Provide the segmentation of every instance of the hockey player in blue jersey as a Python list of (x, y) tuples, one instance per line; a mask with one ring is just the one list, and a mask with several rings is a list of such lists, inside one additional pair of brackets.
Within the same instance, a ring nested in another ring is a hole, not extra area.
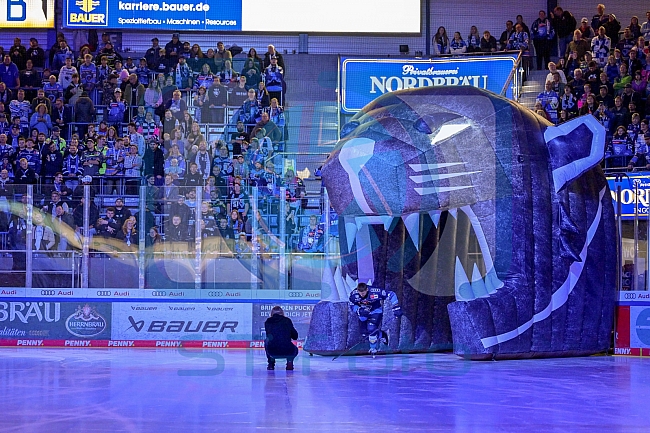
[(370, 348), (369, 352), (374, 356), (379, 348), (380, 338), (387, 345), (387, 339), (381, 328), (383, 310), (382, 301), (388, 300), (392, 305), (392, 311), (396, 317), (402, 317), (402, 311), (395, 293), (389, 290), (370, 287), (365, 283), (359, 283), (357, 287), (350, 295), (349, 300), (352, 311), (357, 314), (359, 318), (362, 335), (368, 337)]

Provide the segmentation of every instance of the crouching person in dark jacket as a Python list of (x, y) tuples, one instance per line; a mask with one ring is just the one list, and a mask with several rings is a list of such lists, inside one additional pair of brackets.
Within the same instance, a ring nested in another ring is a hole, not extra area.
[(290, 340), (298, 340), (298, 334), (290, 318), (285, 317), (283, 309), (279, 306), (274, 306), (271, 311), (271, 316), (266, 320), (265, 325), (266, 334), (265, 347), (268, 363), (267, 370), (274, 370), (276, 359), (281, 358), (287, 359), (286, 370), (294, 370), (293, 362), (298, 353), (298, 349)]

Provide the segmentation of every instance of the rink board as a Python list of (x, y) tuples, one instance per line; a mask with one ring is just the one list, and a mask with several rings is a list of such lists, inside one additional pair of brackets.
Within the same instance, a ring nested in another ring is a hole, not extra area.
[(650, 357), (650, 292), (644, 291), (621, 291), (619, 295), (619, 301), (616, 312), (615, 343), (614, 355), (645, 357)]
[(280, 304), (287, 317), (291, 318), (298, 333), (300, 346), (307, 333), (315, 301), (305, 301), (193, 302), (140, 301), (98, 302), (88, 299), (69, 301), (54, 299), (15, 299), (0, 298), (0, 347), (74, 347), (141, 348), (194, 348), (213, 349), (242, 348), (263, 348), (265, 336), (264, 323), (273, 307)]

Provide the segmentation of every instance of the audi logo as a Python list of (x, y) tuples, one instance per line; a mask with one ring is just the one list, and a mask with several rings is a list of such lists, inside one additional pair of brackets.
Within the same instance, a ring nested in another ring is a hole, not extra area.
[(41, 296), (51, 296), (56, 295), (56, 291), (54, 290), (41, 290)]
[(211, 297), (221, 297), (223, 296), (223, 292), (219, 291), (210, 291), (209, 293), (208, 291), (208, 296)]
[(111, 296), (111, 291), (97, 291), (97, 296)]
[(162, 297), (167, 295), (166, 291), (152, 291), (152, 296)]
[(293, 298), (298, 297), (302, 297), (305, 295), (301, 292), (289, 292), (288, 296)]

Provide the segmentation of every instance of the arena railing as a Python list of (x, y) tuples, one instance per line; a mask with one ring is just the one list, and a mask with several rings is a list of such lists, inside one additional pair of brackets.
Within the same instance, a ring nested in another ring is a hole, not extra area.
[[(318, 247), (305, 250), (296, 248), (304, 235), (299, 229), (290, 230), (287, 217), (292, 211), (298, 214), (297, 225), (307, 224), (309, 215), (293, 202), (270, 197), (257, 188), (251, 188), (249, 217), (244, 236), (225, 237), (216, 230), (213, 234), (207, 233), (204, 217), (190, 219), (200, 222), (187, 225), (187, 237), (173, 238), (175, 211), (169, 210), (170, 218), (156, 220), (146, 186), (141, 186), (131, 209), (136, 233), (104, 238), (95, 217), (105, 218), (106, 202), (97, 197), (92, 199), (90, 185), (84, 187), (83, 203), (73, 212), (74, 216), (56, 217), (39, 209), (33, 185), (27, 185), (24, 193), (14, 199), (0, 198), (0, 213), (10, 221), (1, 235), (0, 267), (3, 271), (0, 286), (18, 290), (27, 297), (42, 296), (42, 292), (66, 290), (77, 298), (107, 298), (126, 297), (147, 298), (155, 295), (164, 298), (180, 297), (189, 299), (224, 298), (235, 289), (237, 298), (300, 298), (317, 300), (320, 296), (323, 270), (335, 265), (338, 258), (335, 236), (330, 236), (330, 213), (326, 212), (319, 218), (322, 235)], [(203, 200), (195, 200), (189, 212), (201, 216)], [(159, 227), (163, 227), (164, 239), (152, 239)], [(285, 197), (286, 189), (278, 188), (278, 197)], [(201, 198), (204, 192), (198, 186), (194, 192)], [(330, 207), (325, 195), (325, 206)]]

